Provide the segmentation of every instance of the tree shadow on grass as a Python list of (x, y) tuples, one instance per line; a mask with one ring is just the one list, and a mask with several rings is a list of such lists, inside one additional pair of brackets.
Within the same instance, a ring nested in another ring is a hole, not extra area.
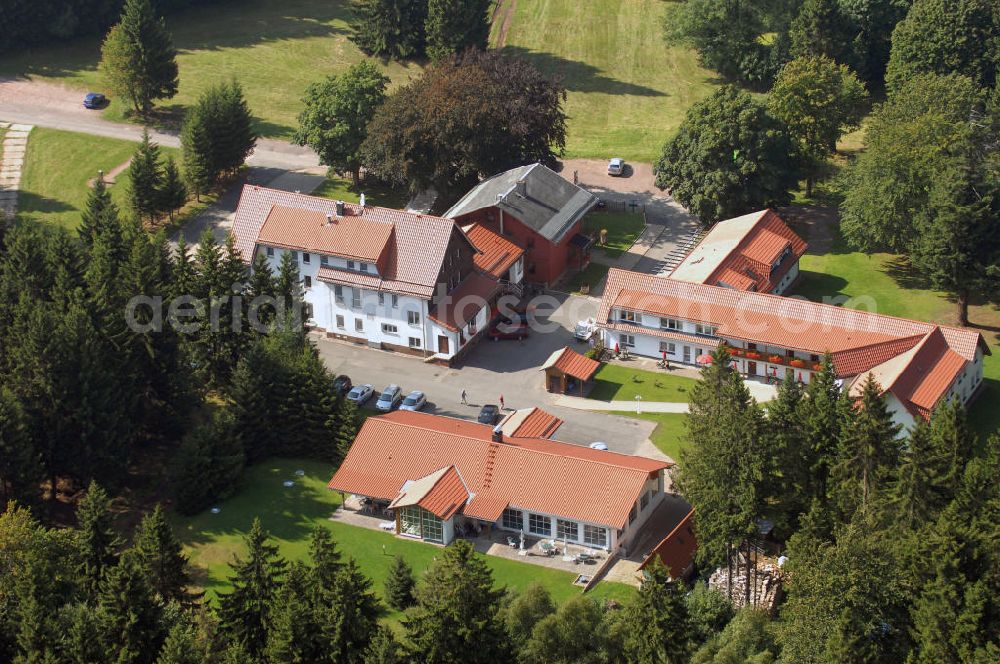
[(597, 92), (613, 95), (626, 95), (656, 97), (668, 96), (665, 92), (641, 85), (618, 80), (601, 74), (598, 68), (583, 62), (571, 60), (551, 53), (537, 51), (515, 46), (505, 46), (502, 50), (505, 54), (520, 57), (530, 62), (541, 71), (549, 75), (556, 75), (568, 91), (583, 92)]
[(934, 290), (934, 288), (925, 274), (913, 266), (905, 256), (900, 255), (890, 259), (885, 264), (885, 271), (901, 288), (908, 289)]
[(848, 280), (834, 275), (806, 270), (800, 270), (798, 281), (794, 287), (793, 294), (804, 297), (812, 301), (819, 302), (842, 299), (848, 297), (842, 290), (848, 286)]
[(18, 215), (28, 218), (35, 214), (46, 214), (70, 212), (76, 210), (76, 207), (58, 199), (40, 195), (30, 191), (22, 191), (18, 191), (18, 200), (17, 211)]

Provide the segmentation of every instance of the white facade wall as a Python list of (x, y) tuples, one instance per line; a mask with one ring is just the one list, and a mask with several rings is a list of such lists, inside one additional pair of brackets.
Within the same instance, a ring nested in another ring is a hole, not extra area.
[(797, 259), (794, 264), (788, 272), (771, 292), (776, 295), (782, 295), (788, 287), (789, 287), (799, 274), (799, 262)]

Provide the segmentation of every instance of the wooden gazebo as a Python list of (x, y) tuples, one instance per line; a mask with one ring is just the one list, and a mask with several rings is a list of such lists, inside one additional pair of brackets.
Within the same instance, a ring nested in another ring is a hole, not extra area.
[(582, 396), (586, 393), (592, 383), (593, 378), (600, 365), (599, 361), (586, 357), (568, 346), (553, 353), (540, 368), (545, 372), (545, 387), (550, 392)]

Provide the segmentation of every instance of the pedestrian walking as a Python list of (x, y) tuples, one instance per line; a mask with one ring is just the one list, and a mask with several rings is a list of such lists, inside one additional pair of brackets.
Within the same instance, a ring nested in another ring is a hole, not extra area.
[(505, 408), (504, 399), (503, 395), (501, 394), (499, 398), (499, 401), (501, 409), (502, 410)]
[(467, 405), (467, 393), (465, 389), (463, 389), (461, 393), (461, 403)]

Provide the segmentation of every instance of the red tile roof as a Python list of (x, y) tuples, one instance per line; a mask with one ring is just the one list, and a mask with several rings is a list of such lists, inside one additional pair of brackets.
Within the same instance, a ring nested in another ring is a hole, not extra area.
[(509, 434), (513, 438), (550, 438), (564, 421), (559, 418), (534, 406)]
[[(718, 222), (671, 274), (672, 278), (714, 285), (724, 285), (740, 290), (755, 290), (759, 292), (771, 292), (808, 248), (807, 243), (786, 225), (777, 213), (769, 209)], [(772, 272), (773, 264), (787, 248), (791, 254)]]
[(472, 498), (462, 510), (465, 515), (489, 521), (497, 521), (507, 505), (616, 528), (622, 527), (651, 474), (672, 466), (668, 462), (607, 452), (543, 439), (503, 438), (502, 442), (491, 441), (492, 427), (470, 423), (456, 424), (452, 418), (413, 412), (395, 412), (385, 416), (368, 418), (351, 447), (346, 458), (329, 483), (329, 488), (385, 500), (396, 500), (405, 483), (453, 465)]
[(257, 243), (277, 247), (331, 255), (378, 264), (380, 271), (384, 270), (384, 262), (394, 230), (393, 223), (366, 217), (362, 215), (346, 214), (342, 217), (330, 216), (331, 222), (323, 212), (273, 205), (257, 238)]
[(641, 571), (657, 557), (667, 567), (672, 577), (681, 578), (693, 561), (697, 545), (693, 525), (694, 510), (692, 509), (678, 524), (653, 550), (640, 566)]
[[(368, 229), (392, 228), (392, 235), (385, 244), (386, 250), (380, 269), (378, 289), (430, 298), (433, 294), (452, 235), (457, 232), (463, 241), (469, 240), (452, 220), (373, 206), (360, 206), (346, 202), (344, 219), (364, 220)], [(250, 185), (244, 185), (232, 229), (236, 246), (245, 262), (251, 262), (262, 231), (275, 206), (288, 210), (279, 212), (282, 218), (294, 220), (297, 214), (314, 221), (336, 212), (336, 201), (307, 195)], [(362, 252), (370, 254), (375, 243), (363, 233), (354, 233)], [(385, 231), (372, 232), (373, 237), (382, 237)], [(306, 246), (292, 246), (286, 248), (309, 250)], [(348, 252), (345, 241), (340, 247)]]
[(455, 466), (451, 465), (422, 478), (404, 485), (396, 499), (389, 504), (392, 508), (416, 505), (444, 520), (449, 519), (465, 505), (470, 495)]
[(600, 362), (579, 353), (568, 346), (560, 350), (555, 351), (542, 366), (541, 369), (555, 368), (565, 374), (582, 381), (586, 381), (593, 377), (600, 366)]
[(432, 311), (428, 314), (430, 318), (450, 330), (457, 331), (461, 329), (471, 321), (484, 306), (488, 306), (492, 297), (499, 291), (500, 287), (495, 278), (478, 273), (472, 273), (455, 290), (448, 294), (447, 299), (438, 303)]
[(714, 343), (714, 339), (644, 328), (610, 319), (613, 309), (618, 308), (711, 324), (717, 328), (717, 336), (819, 354), (831, 351), (838, 374), (845, 377), (858, 375), (913, 349), (937, 330), (941, 337), (927, 348), (947, 347), (950, 353), (921, 351), (921, 366), (926, 365), (931, 387), (913, 391), (921, 403), (932, 403), (926, 395), (938, 393), (940, 377), (954, 374), (958, 360), (973, 362), (980, 347), (986, 355), (990, 352), (979, 332), (971, 329), (949, 327), (756, 292), (747, 292), (613, 269), (609, 273), (597, 320), (603, 328), (696, 342), (701, 338), (704, 344)]
[(480, 224), (474, 224), (463, 229), (480, 253), (475, 255), (474, 260), (475, 266), (480, 270), (497, 278), (501, 278), (518, 259), (524, 254), (524, 250), (514, 243)]

